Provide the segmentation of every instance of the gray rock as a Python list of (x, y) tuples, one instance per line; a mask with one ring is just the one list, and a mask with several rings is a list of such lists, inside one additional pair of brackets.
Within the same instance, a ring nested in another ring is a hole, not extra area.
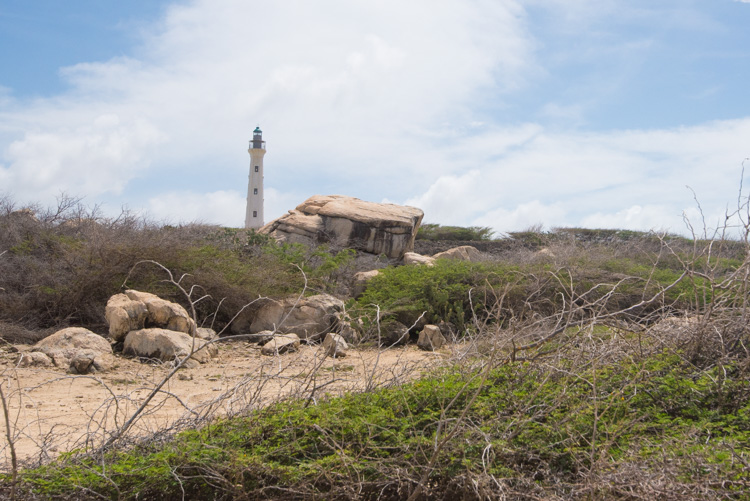
[(374, 254), (383, 254), (391, 258), (402, 258), (404, 253), (412, 250), (415, 237), (424, 213), (419, 209), (413, 207), (367, 202), (355, 198), (338, 195), (322, 196), (318, 195), (310, 198), (285, 215), (267, 224), (258, 232), (269, 234), (278, 240), (293, 243), (301, 243), (312, 246), (324, 243), (330, 243), (338, 247), (351, 248)]
[(341, 358), (347, 356), (348, 345), (342, 336), (332, 333), (328, 333), (323, 342), (323, 347), (326, 355), (333, 358)]
[(446, 340), (438, 326), (434, 325), (426, 325), (420, 333), (417, 344), (420, 349), (427, 351), (434, 351), (440, 348), (446, 344)]
[(298, 351), (300, 346), (300, 337), (292, 333), (287, 334), (276, 335), (262, 347), (261, 354), (269, 356)]
[(397, 321), (388, 321), (381, 324), (380, 331), (380, 342), (381, 346), (393, 346), (405, 344), (409, 341), (409, 330), (407, 326)]

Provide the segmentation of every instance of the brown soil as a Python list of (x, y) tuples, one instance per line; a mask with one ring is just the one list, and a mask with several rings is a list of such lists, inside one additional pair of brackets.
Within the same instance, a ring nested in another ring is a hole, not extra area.
[[(321, 397), (406, 381), (441, 363), (449, 354), (423, 352), (413, 346), (384, 350), (364, 348), (350, 350), (346, 358), (332, 359), (324, 356), (321, 346), (302, 346), (299, 352), (270, 357), (261, 355), (259, 347), (249, 343), (237, 341), (219, 345), (219, 357), (195, 369), (181, 369), (150, 402), (142, 416), (127, 434), (127, 438), (147, 437), (158, 431), (171, 431), (203, 423), (218, 416), (243, 413), (284, 397), (299, 396), (315, 400)], [(1, 384), (8, 403), (11, 435), (19, 461), (29, 464), (43, 462), (65, 451), (98, 445), (127, 420), (171, 369), (169, 364), (153, 365), (118, 356), (112, 372), (82, 376), (68, 374), (62, 369), (16, 368), (17, 349), (26, 350), (28, 345), (0, 350)], [(0, 418), (1, 444), (0, 467), (10, 465), (10, 453), (4, 419)]]

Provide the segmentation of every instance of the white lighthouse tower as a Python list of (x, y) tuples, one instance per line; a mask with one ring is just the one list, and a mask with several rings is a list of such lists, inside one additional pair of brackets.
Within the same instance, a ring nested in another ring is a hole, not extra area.
[(264, 222), (263, 208), (264, 204), (263, 191), (263, 158), (266, 152), (265, 141), (262, 140), (262, 130), (257, 126), (253, 133), (253, 137), (250, 143), (248, 151), (251, 157), (247, 199), (247, 203), (245, 223), (245, 228), (258, 229), (263, 226)]

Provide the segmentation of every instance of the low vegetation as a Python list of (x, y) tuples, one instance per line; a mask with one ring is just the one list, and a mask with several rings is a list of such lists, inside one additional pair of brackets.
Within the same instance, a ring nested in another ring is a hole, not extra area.
[(421, 225), (417, 234), (416, 238), (426, 240), (469, 241), (482, 241), (491, 240), (494, 232), (490, 227), (470, 227), (444, 226), (437, 224), (431, 224), (427, 223)]
[[(389, 319), (451, 323), (456, 336), (446, 365), (415, 380), (340, 396), (301, 395), (228, 418), (218, 418), (139, 440), (120, 440), (115, 447), (73, 451), (52, 462), (7, 474), (0, 485), (9, 496), (33, 499), (602, 499), (750, 499), (750, 333), (747, 303), (750, 271), (750, 221), (744, 221), (743, 239), (703, 239), (605, 230), (559, 229), (546, 233), (536, 230), (509, 235), (523, 244), (476, 263), (440, 260), (433, 266), (387, 266), (376, 258), (366, 263), (383, 268), (358, 298), (347, 301), (347, 312), (355, 322), (376, 329)], [(310, 292), (327, 291), (347, 298), (353, 273), (363, 266), (353, 251), (279, 245), (251, 232), (201, 226), (161, 227), (126, 217), (77, 226), (69, 223), (71, 206), (60, 213), (19, 213), (8, 201), (0, 215), (0, 230), (9, 235), (0, 248), (0, 314), (4, 322), (30, 329), (76, 321), (96, 325), (106, 300), (138, 259), (155, 259), (205, 289), (216, 301), (199, 312), (200, 318), (227, 322), (215, 309), (221, 297), (227, 312), (259, 294), (278, 297), (302, 290), (306, 281)], [(127, 283), (166, 295), (173, 294), (157, 271), (143, 266)], [(449, 234), (487, 242), (491, 235), (486, 228), (459, 229), (430, 224), (420, 238)], [(45, 262), (55, 263), (54, 274), (43, 271)], [(68, 305), (71, 293), (80, 303)]]

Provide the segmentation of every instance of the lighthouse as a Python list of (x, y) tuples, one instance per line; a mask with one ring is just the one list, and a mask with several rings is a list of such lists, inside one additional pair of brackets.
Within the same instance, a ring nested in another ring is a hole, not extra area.
[(263, 193), (263, 158), (266, 152), (265, 142), (262, 138), (262, 130), (257, 126), (253, 132), (253, 137), (250, 142), (248, 151), (250, 155), (250, 169), (248, 185), (247, 202), (245, 224), (245, 228), (252, 229), (258, 229), (263, 226), (264, 222), (263, 209), (264, 202)]

